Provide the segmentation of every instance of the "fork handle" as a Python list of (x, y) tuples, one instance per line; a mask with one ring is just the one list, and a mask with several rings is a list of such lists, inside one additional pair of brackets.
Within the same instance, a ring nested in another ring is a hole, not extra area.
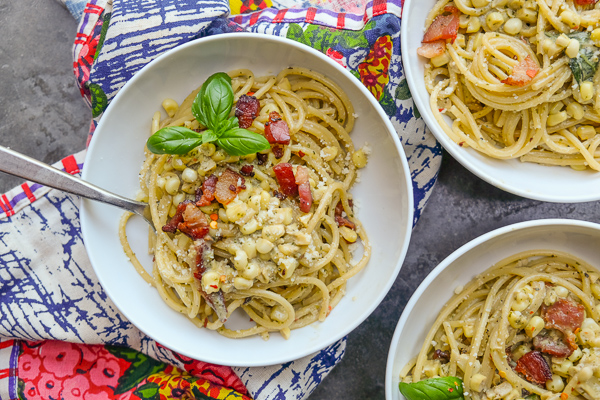
[(140, 215), (144, 217), (144, 210), (148, 204), (129, 199), (113, 193), (94, 185), (75, 176), (69, 174), (44, 163), (3, 146), (0, 146), (0, 171), (54, 188), (69, 193), (92, 200), (98, 201), (130, 211)]

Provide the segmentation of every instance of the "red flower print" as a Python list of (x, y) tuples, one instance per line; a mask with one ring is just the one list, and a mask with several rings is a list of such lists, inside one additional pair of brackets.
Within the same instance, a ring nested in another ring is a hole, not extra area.
[(26, 399), (27, 400), (43, 400), (37, 387), (32, 381), (26, 381), (24, 387), (23, 392)]
[(101, 390), (96, 392), (88, 391), (85, 395), (85, 400), (113, 400), (114, 396), (109, 393), (110, 392), (105, 390)]
[(53, 371), (56, 377), (61, 378), (71, 376), (76, 373), (76, 369), (80, 362), (81, 358), (79, 351), (69, 343), (57, 341), (46, 341), (39, 350), (39, 354), (41, 355), (43, 368), (48, 371)]
[(37, 378), (39, 374), (41, 362), (39, 358), (28, 353), (24, 353), (19, 357), (18, 376), (25, 380), (31, 380)]
[(98, 357), (99, 353), (104, 349), (102, 346), (96, 345), (80, 345), (79, 348), (82, 354), (83, 361), (84, 360), (90, 362), (94, 362)]
[(77, 375), (73, 377), (63, 381), (63, 387), (62, 398), (71, 400), (82, 399), (82, 400), (86, 398), (87, 392), (89, 388), (89, 382), (84, 375)]
[(330, 48), (328, 48), (325, 54), (335, 61), (345, 68), (346, 68), (345, 61), (343, 54), (337, 51)]
[(57, 379), (52, 373), (48, 372), (42, 372), (40, 377), (37, 383), (37, 386), (45, 398), (58, 399), (62, 388), (61, 380)]
[(114, 359), (102, 358), (98, 358), (97, 362), (90, 370), (90, 379), (93, 384), (100, 387), (105, 386), (114, 388), (118, 385), (118, 380), (122, 373), (119, 363)]

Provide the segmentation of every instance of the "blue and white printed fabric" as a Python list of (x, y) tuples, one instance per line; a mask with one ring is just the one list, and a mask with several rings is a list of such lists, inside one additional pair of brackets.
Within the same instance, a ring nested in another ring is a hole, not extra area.
[[(345, 67), (362, 77), (363, 60), (372, 56), (367, 48), (373, 48), (384, 35), (394, 50), (389, 56), (388, 79), (378, 95), (400, 137), (409, 161), (415, 194), (415, 224), (423, 209), (433, 187), (441, 161), (441, 149), (420, 119), (410, 97), (402, 69), (399, 49), (401, 1), (372, 1), (367, 4), (362, 29), (356, 37), (357, 43), (366, 42), (367, 49), (340, 45), (332, 35), (344, 22), (343, 16), (335, 18), (329, 13), (315, 13), (313, 9), (305, 10), (303, 14), (294, 13), (294, 20), (287, 21), (280, 11), (271, 9), (241, 18), (228, 17), (228, 3), (224, 0), (146, 0), (92, 0), (85, 6), (98, 11), (97, 21), (91, 13), (83, 13), (77, 35), (88, 37), (101, 27), (100, 13), (110, 10), (110, 21), (99, 53), (95, 55), (89, 75), (93, 84), (102, 89), (108, 103), (131, 76), (149, 62), (169, 49), (203, 36), (241, 30), (287, 37), (293, 40), (303, 41), (336, 58)], [(143, 352), (161, 361), (178, 366), (180, 361), (132, 325), (106, 296), (89, 263), (81, 237), (78, 215), (78, 200), (70, 196), (29, 182), (0, 197), (0, 338), (53, 339), (84, 343), (107, 343), (127, 346)], [(344, 339), (318, 353), (283, 365), (261, 368), (234, 368), (255, 399), (306, 398), (343, 356), (346, 343)], [(85, 152), (81, 152), (60, 167), (73, 170), (82, 168)], [(319, 48), (320, 44), (310, 40), (329, 41), (331, 46)], [(86, 43), (75, 41), (74, 54)], [(79, 1), (73, 0), (70, 8), (78, 10)], [(330, 30), (311, 30), (317, 24)], [(332, 19), (336, 26), (327, 26)]]

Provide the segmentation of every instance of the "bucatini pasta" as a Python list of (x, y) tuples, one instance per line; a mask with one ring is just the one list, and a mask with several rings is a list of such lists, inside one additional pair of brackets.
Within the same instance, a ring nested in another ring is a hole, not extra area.
[(453, 376), (463, 380), (464, 399), (494, 399), (589, 400), (600, 399), (600, 273), (588, 263), (570, 254), (556, 251), (540, 250), (523, 252), (504, 259), (485, 272), (479, 275), (463, 288), (458, 288), (455, 294), (443, 308), (426, 336), (420, 353), (403, 368), (399, 378), (404, 382), (415, 382), (430, 378)]
[[(491, 157), (499, 159), (512, 159), (543, 164), (568, 166), (577, 170), (592, 169), (600, 172), (600, 76), (598, 72), (600, 36), (600, 4), (592, 0), (449, 0), (439, 0), (431, 11), (426, 22), (427, 30), (418, 53), (429, 59), (425, 69), (425, 83), (430, 96), (430, 107), (435, 118), (447, 135), (460, 146), (471, 147)], [(450, 124), (444, 119), (444, 115), (451, 118)]]
[[(360, 221), (354, 217), (352, 197), (349, 190), (357, 179), (357, 169), (365, 167), (369, 150), (367, 145), (357, 151), (349, 135), (355, 118), (352, 105), (345, 93), (334, 83), (320, 74), (303, 68), (288, 68), (273, 76), (255, 77), (251, 71), (244, 69), (228, 72), (235, 110), (240, 126), (267, 138), (271, 148), (241, 156), (232, 156), (217, 142), (201, 144), (184, 155), (154, 154), (146, 149), (146, 160), (140, 173), (141, 199), (150, 203), (153, 222), (159, 231), (150, 235), (150, 250), (154, 257), (153, 274), (148, 274), (128, 247), (125, 231), (128, 214), (122, 220), (120, 234), (125, 249), (142, 277), (155, 287), (169, 306), (185, 315), (196, 324), (232, 338), (260, 335), (267, 340), (270, 332), (278, 331), (287, 339), (291, 331), (316, 321), (323, 321), (344, 295), (346, 282), (367, 264), (372, 250)], [(152, 134), (165, 127), (181, 126), (206, 134), (205, 128), (195, 117), (194, 102), (202, 93), (199, 87), (180, 104), (168, 98), (162, 104), (169, 116), (163, 120), (159, 111), (152, 118)], [(251, 328), (232, 330), (223, 324), (236, 309), (242, 309), (255, 324)], [(353, 254), (362, 242), (362, 254)]]

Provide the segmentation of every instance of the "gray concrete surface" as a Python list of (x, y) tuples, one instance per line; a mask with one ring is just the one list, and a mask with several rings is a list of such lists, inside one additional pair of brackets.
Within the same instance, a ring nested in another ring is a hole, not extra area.
[[(514, 196), (489, 185), (470, 173), (446, 153), (439, 178), (429, 203), (413, 234), (407, 257), (399, 276), (390, 292), (376, 311), (349, 336), (346, 354), (343, 360), (313, 393), (310, 400), (341, 399), (347, 400), (384, 399), (384, 382), (387, 353), (396, 324), (407, 301), (418, 285), (433, 268), (454, 250), (469, 241), (489, 231), (512, 223), (543, 218), (566, 218), (600, 222), (600, 208), (597, 203), (565, 204), (544, 203)], [(90, 113), (80, 96), (71, 69), (71, 45), (76, 27), (75, 21), (58, 3), (51, 0), (36, 0), (25, 2), (10, 0), (0, 0), (0, 143), (49, 163), (84, 148)], [(0, 174), (0, 193), (20, 183), (19, 179)]]

